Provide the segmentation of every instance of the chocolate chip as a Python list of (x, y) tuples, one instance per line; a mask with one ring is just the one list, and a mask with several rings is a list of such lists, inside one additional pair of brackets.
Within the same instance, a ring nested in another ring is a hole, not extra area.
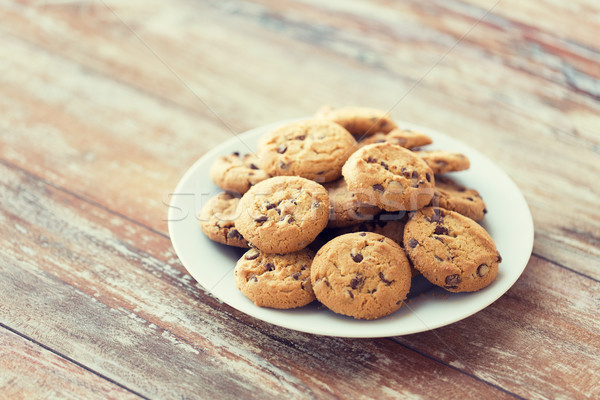
[(258, 280), (256, 276), (257, 275), (252, 275), (249, 279), (250, 282), (251, 280), (255, 282), (258, 282)]
[(434, 255), (434, 258), (438, 261), (440, 262), (444, 260), (436, 255)]
[(373, 156), (368, 156), (366, 160), (367, 163), (377, 163), (377, 159), (372, 157)]
[(431, 175), (430, 173), (426, 173), (426, 180), (429, 182), (431, 182)]
[(331, 287), (330, 283), (326, 280), (324, 280), (324, 283), (327, 285), (325, 286)]
[(485, 214), (487, 214), (488, 211), (486, 210), (488, 209), (484, 209), (483, 212)]
[(304, 135), (300, 135), (298, 136), (297, 136), (293, 139), (298, 140), (303, 140), (307, 137)]
[(364, 257), (363, 258), (362, 254), (359, 253), (355, 255), (351, 255), (352, 258), (354, 262), (359, 263), (363, 261)]
[(382, 161), (381, 163), (380, 161), (380, 165), (383, 167), (385, 168), (383, 169), (389, 170), (389, 167), (387, 163), (386, 165), (386, 163)]
[(240, 153), (238, 152), (233, 152), (232, 155), (235, 156), (239, 157), (240, 155)]
[(276, 213), (277, 211), (278, 215), (281, 215), (282, 211), (280, 210), (282, 209), (276, 208)]
[(255, 219), (255, 222), (260, 223), (262, 223), (268, 220), (268, 217), (264, 215), (262, 216), (261, 216)]
[(305, 269), (308, 268), (304, 265), (301, 266), (301, 271), (307, 270)]
[(266, 209), (269, 210), (270, 210), (277, 207), (277, 205), (273, 203), (269, 203), (266, 205)]
[(282, 144), (277, 148), (277, 152), (280, 154), (284, 154), (287, 150), (287, 145), (283, 144)]
[(386, 284), (386, 286), (392, 285), (390, 284), (394, 281), (391, 281), (387, 280), (384, 275), (383, 272), (379, 272), (379, 277), (382, 282)]
[(353, 300), (354, 298), (354, 297), (353, 293), (349, 290), (347, 290), (348, 293)]
[(384, 192), (384, 187), (380, 184), (376, 184), (371, 187), (376, 191), (380, 192)]
[(365, 232), (361, 232), (360, 231), (359, 236), (364, 237), (366, 236), (366, 233)]
[(248, 252), (245, 257), (246, 260), (254, 260), (258, 258), (259, 256), (259, 252), (255, 250), (252, 250)]
[(284, 162), (280, 162), (279, 167), (282, 169), (287, 169), (288, 165)]
[(488, 265), (484, 264), (482, 264), (478, 267), (477, 272), (478, 276), (483, 277), (488, 274), (489, 270), (489, 269)]
[(405, 178), (409, 178), (411, 177), (411, 173), (408, 171), (402, 171), (403, 175)]
[(301, 282), (301, 288), (302, 290), (306, 290), (304, 284), (304, 282)]
[(243, 238), (241, 234), (235, 229), (231, 229), (227, 234), (227, 238), (231, 239), (234, 238)]
[(416, 239), (412, 238), (410, 239), (409, 239), (408, 243), (409, 247), (414, 248), (418, 245), (418, 243)]
[(500, 263), (502, 262), (502, 258), (500, 254), (501, 253), (497, 253), (497, 262)]
[(370, 293), (373, 294), (377, 291), (377, 288), (373, 288), (375, 289), (372, 289)]
[(467, 197), (466, 199), (470, 201), (474, 201), (475, 200), (471, 197)]
[(358, 287), (362, 282), (362, 278), (360, 278), (357, 274), (357, 277), (353, 278), (350, 282), (350, 287), (353, 289), (357, 289)]
[(249, 163), (249, 168), (254, 170), (258, 170), (259, 169), (255, 164), (251, 163), (250, 165)]
[(272, 263), (266, 263), (264, 267), (266, 271), (271, 271), (275, 270), (275, 265)]
[(419, 175), (417, 171), (415, 170), (414, 170), (411, 175), (411, 178), (414, 179), (418, 179)]
[(291, 216), (289, 216), (288, 220), (288, 224), (293, 224), (291, 223), (295, 221), (295, 219)]
[(435, 239), (443, 243), (444, 243), (443, 239), (439, 237), (435, 236), (434, 235), (434, 239)]
[(439, 225), (437, 225), (434, 231), (434, 234), (441, 235), (448, 235), (449, 231), (446, 227)]
[(301, 274), (300, 272), (297, 272), (291, 275), (293, 279), (298, 280)]
[(461, 281), (461, 279), (459, 275), (455, 274), (451, 275), (448, 275), (445, 280), (445, 283), (448, 285), (456, 285), (460, 283)]

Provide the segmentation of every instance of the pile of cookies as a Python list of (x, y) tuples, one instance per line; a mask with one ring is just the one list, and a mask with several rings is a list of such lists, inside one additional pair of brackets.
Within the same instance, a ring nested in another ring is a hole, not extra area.
[(482, 220), (486, 212), (485, 204), (477, 191), (463, 187), (444, 174), (467, 169), (471, 165), (465, 155), (443, 151), (424, 151), (419, 148), (432, 143), (431, 138), (421, 133), (399, 128), (386, 112), (367, 108), (336, 108), (324, 107), (311, 119), (286, 124), (262, 137), (257, 154), (232, 154), (216, 159), (210, 170), (211, 179), (224, 191), (206, 203), (199, 214), (201, 229), (211, 240), (231, 246), (249, 249), (237, 263), (234, 273), (237, 287), (258, 306), (285, 309), (301, 307), (317, 300), (334, 312), (360, 319), (375, 319), (391, 314), (403, 305), (415, 276), (421, 274), (432, 283), (452, 292), (466, 292), (480, 290), (495, 280), (501, 258), (491, 237), (476, 221)]

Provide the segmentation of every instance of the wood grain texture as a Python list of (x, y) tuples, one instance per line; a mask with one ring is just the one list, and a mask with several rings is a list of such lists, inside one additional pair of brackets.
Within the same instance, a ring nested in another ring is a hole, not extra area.
[[(600, 219), (594, 211), (599, 191), (592, 183), (600, 172), (597, 160), (600, 149), (600, 104), (596, 99), (599, 52), (568, 39), (569, 31), (560, 25), (550, 33), (503, 16), (512, 12), (502, 1), (484, 21), (477, 23), (493, 3), (469, 6), (458, 2), (430, 5), (419, 2), (388, 3), (328, 2), (327, 13), (315, 2), (256, 2), (232, 1), (213, 3), (197, 11), (198, 4), (182, 1), (164, 13), (150, 11), (162, 7), (157, 3), (140, 9), (139, 3), (110, 5), (117, 14), (99, 4), (87, 7), (51, 3), (42, 7), (5, 6), (2, 19), (3, 35), (1, 48), (7, 60), (2, 78), (7, 95), (0, 106), (5, 115), (3, 157), (61, 186), (65, 186), (126, 216), (138, 213), (135, 219), (164, 233), (166, 222), (154, 216), (166, 213), (164, 202), (178, 177), (199, 155), (234, 132), (276, 120), (310, 114), (322, 103), (366, 104), (387, 109), (399, 101), (394, 116), (442, 130), (470, 143), (496, 161), (522, 187), (533, 212), (536, 228), (535, 253), (600, 280), (600, 273), (593, 263), (600, 255)], [(111, 178), (118, 173), (149, 184), (132, 186), (127, 182)], [(43, 152), (43, 146), (30, 146), (34, 142), (46, 143), (53, 151)], [(197, 46), (186, 46), (180, 38), (192, 38)], [(36, 74), (39, 65), (44, 65), (44, 75)], [(281, 91), (280, 79), (286, 80), (286, 90)], [(207, 100), (209, 108), (190, 91)]]
[(5, 329), (0, 329), (0, 372), (0, 387), (2, 391), (0, 397), (8, 399), (83, 399), (140, 399), (140, 397), (124, 389), (89, 371), (66, 360), (62, 357)]
[[(447, 365), (441, 364), (387, 339), (359, 340), (314, 337), (261, 323), (226, 306), (204, 293), (184, 270), (173, 253), (168, 239), (37, 181), (24, 173), (0, 165), (0, 221), (12, 228), (13, 235), (1, 237), (7, 245), (0, 249), (0, 257), (9, 261), (0, 266), (0, 272), (5, 279), (0, 296), (0, 322), (83, 364), (133, 391), (152, 398), (294, 398), (315, 397), (347, 398), (357, 396), (389, 398), (397, 395), (431, 397), (440, 390), (469, 398), (485, 397), (510, 398), (509, 394)], [(427, 383), (444, 375), (435, 387)]]
[[(493, 398), (599, 398), (594, 372), (599, 370), (600, 213), (598, 209), (600, 164), (600, 82), (599, 5), (594, 1), (514, 0), (355, 1), (273, 0), (87, 2), (60, 1), (0, 1), (0, 220), (2, 224), (0, 322), (53, 350), (55, 355), (0, 329), (0, 336), (36, 355), (48, 376), (37, 381), (46, 389), (62, 380), (73, 395), (92, 390), (120, 397), (119, 386), (102, 382), (104, 377), (151, 398), (245, 397), (254, 398), (440, 397)], [(166, 234), (166, 202), (180, 176), (199, 156), (237, 132), (277, 120), (309, 115), (324, 103), (392, 108), (394, 117), (438, 129), (472, 145), (498, 163), (520, 186), (532, 210), (536, 229), (535, 254), (521, 279), (506, 295), (485, 310), (461, 322), (428, 333), (387, 340), (351, 340), (315, 337), (269, 326), (230, 309), (201, 290), (177, 260)], [(9, 364), (24, 370), (25, 350), (15, 350), (0, 366), (0, 378)], [(7, 381), (6, 387), (43, 397), (24, 379)], [(56, 354), (63, 354), (88, 369), (78, 370)]]

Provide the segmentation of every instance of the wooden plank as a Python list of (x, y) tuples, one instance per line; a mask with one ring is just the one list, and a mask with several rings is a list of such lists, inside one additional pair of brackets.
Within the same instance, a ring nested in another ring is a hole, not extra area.
[[(18, 3), (2, 3), (0, 17), (5, 34), (0, 39), (0, 50), (3, 60), (2, 77), (0, 156), (38, 175), (157, 230), (166, 232), (164, 201), (183, 172), (198, 156), (232, 134), (109, 10), (99, 4), (84, 9), (67, 4), (24, 8)], [(354, 103), (386, 108), (398, 101), (482, 15), (483, 6), (467, 8), (452, 2), (442, 25), (435, 9), (417, 2), (372, 7), (358, 1), (343, 14), (325, 13), (314, 1), (285, 9), (277, 2), (236, 2), (203, 4), (183, 2), (167, 7), (162, 3), (140, 6), (138, 2), (110, 5), (162, 59), (236, 131), (275, 120), (309, 114), (322, 103)], [(600, 104), (571, 86), (557, 62), (566, 52), (581, 81), (595, 80), (598, 54), (592, 50), (586, 51), (550, 33), (529, 38), (525, 50), (515, 45), (528, 28), (512, 22), (506, 17), (491, 18), (445, 57), (396, 109), (395, 116), (445, 131), (483, 151), (509, 173), (522, 188), (532, 208), (537, 229), (535, 253), (600, 280), (600, 272), (593, 265), (600, 255), (600, 217), (595, 206), (600, 189), (592, 183), (600, 172), (596, 159), (599, 151)], [(340, 2), (331, 2), (327, 7), (339, 10)], [(544, 39), (543, 52), (535, 45)], [(282, 81), (286, 81), (286, 91), (280, 90)], [(329, 33), (332, 40), (318, 39)], [(186, 44), (193, 37), (195, 46)]]
[(0, 387), (2, 391), (2, 397), (8, 399), (110, 399), (139, 399), (142, 398), (118, 386), (79, 366), (72, 363), (44, 348), (18, 335), (0, 327), (0, 372)]
[(486, 310), (458, 323), (426, 333), (397, 338), (397, 341), (471, 373), (525, 398), (534, 399), (558, 398), (585, 399), (599, 398), (598, 372), (600, 368), (600, 324), (597, 311), (600, 307), (599, 283), (584, 278), (534, 257), (529, 264), (523, 276), (509, 292)]
[(204, 293), (184, 270), (175, 257), (168, 239), (36, 180), (30, 175), (0, 164), (0, 222), (6, 227), (0, 233), (4, 245), (0, 249), (0, 273), (3, 277), (3, 289), (0, 293), (0, 321), (6, 325), (134, 391), (148, 397), (253, 398), (349, 398), (357, 395), (383, 398), (419, 396), (431, 397), (442, 391), (451, 395), (472, 398), (511, 398), (510, 394), (389, 340), (352, 340), (332, 338), (318, 338), (261, 323), (226, 306)]

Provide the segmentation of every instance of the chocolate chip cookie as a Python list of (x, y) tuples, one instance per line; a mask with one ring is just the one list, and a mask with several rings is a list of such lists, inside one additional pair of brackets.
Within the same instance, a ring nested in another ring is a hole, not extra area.
[(444, 209), (457, 212), (476, 221), (482, 220), (487, 212), (485, 203), (478, 192), (472, 189), (468, 189), (449, 178), (444, 176), (436, 176), (435, 179), (434, 197), (431, 204), (433, 206), (437, 206)]
[(310, 278), (310, 272), (314, 254), (311, 250), (306, 249), (293, 253), (284, 255), (272, 254), (266, 254), (256, 249), (251, 249), (237, 261), (234, 273), (237, 288), (258, 306), (282, 309), (290, 309), (304, 306), (312, 302), (315, 298)]
[(362, 203), (358, 200), (353, 192), (348, 190), (345, 180), (343, 178), (336, 181), (324, 184), (329, 193), (330, 205), (330, 216), (328, 226), (330, 228), (349, 226), (359, 224), (363, 221), (372, 220), (381, 210), (377, 207)]
[(422, 133), (406, 129), (395, 129), (387, 133), (377, 133), (371, 136), (367, 137), (358, 144), (362, 146), (377, 143), (389, 143), (398, 145), (402, 147), (410, 149), (427, 145), (432, 143), (432, 139), (428, 136)]
[(413, 152), (397, 145), (386, 143), (367, 145), (355, 152), (348, 160), (344, 166), (342, 172), (349, 188), (361, 202), (374, 205), (387, 211), (416, 210), (421, 208), (430, 203), (433, 196), (434, 176), (433, 172), (426, 163)]
[(470, 167), (470, 161), (466, 156), (460, 153), (455, 153), (446, 151), (437, 150), (433, 151), (419, 151), (415, 153), (428, 164), (435, 174), (441, 174), (445, 173), (465, 170)]
[(235, 152), (230, 155), (221, 157), (215, 160), (210, 169), (209, 173), (212, 180), (215, 184), (225, 191), (242, 194), (248, 191), (250, 187), (270, 177), (266, 172), (260, 169), (260, 163), (257, 157), (251, 154), (242, 155), (238, 152)]
[(235, 221), (238, 215), (237, 208), (240, 198), (228, 193), (221, 193), (210, 199), (202, 208), (198, 217), (201, 228), (208, 238), (216, 242), (236, 247), (249, 248), (248, 243), (235, 227)]
[(377, 319), (390, 314), (400, 308), (410, 289), (411, 281), (410, 266), (403, 249), (395, 242), (381, 235), (369, 232), (350, 233), (335, 238), (320, 249), (315, 257), (311, 270), (311, 278), (313, 289), (318, 300), (334, 312), (360, 319)]
[(285, 254), (298, 251), (308, 246), (327, 225), (329, 217), (329, 198), (327, 190), (316, 182), (300, 177), (274, 177), (261, 182), (251, 188), (242, 198), (238, 206), (238, 217), (235, 222), (236, 229), (253, 245), (265, 253), (272, 253)]
[(336, 109), (330, 106), (323, 106), (315, 115), (315, 119), (323, 119), (333, 121), (340, 125), (352, 134), (360, 138), (381, 132), (387, 133), (398, 127), (387, 112), (381, 110), (363, 107), (349, 107)]
[(272, 176), (298, 176), (324, 183), (338, 179), (341, 175), (341, 168), (349, 156), (355, 149), (357, 145), (356, 141), (350, 133), (334, 122), (322, 120), (307, 120), (286, 124), (265, 136), (261, 141), (259, 151), (262, 168)]
[(481, 226), (471, 219), (455, 212), (433, 207), (427, 207), (416, 212), (406, 224), (404, 236), (404, 242), (406, 250), (415, 267), (432, 283), (452, 292), (470, 292), (479, 290), (491, 284), (496, 278), (501, 258), (491, 237)]

